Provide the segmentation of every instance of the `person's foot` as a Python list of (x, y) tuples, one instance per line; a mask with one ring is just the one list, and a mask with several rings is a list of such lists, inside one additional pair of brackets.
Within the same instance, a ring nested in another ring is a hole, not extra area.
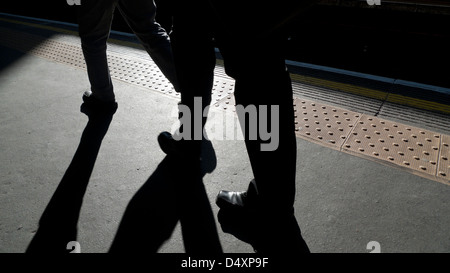
[(166, 131), (159, 133), (157, 140), (159, 145), (163, 152), (169, 155), (176, 155), (186, 157), (201, 158), (201, 145), (202, 141), (196, 141), (180, 139), (178, 140), (173, 137), (175, 136)]
[(223, 209), (230, 208), (244, 208), (247, 200), (247, 193), (246, 191), (242, 192), (237, 192), (221, 190), (217, 196), (216, 199), (216, 203), (218, 207)]
[(216, 203), (219, 207), (218, 219), (223, 231), (232, 235), (238, 239), (251, 245), (257, 253), (305, 253), (309, 252), (308, 247), (301, 236), (301, 232), (294, 215), (294, 210), (276, 209), (273, 203), (263, 205), (259, 199), (255, 181), (256, 180), (252, 180), (247, 190), (242, 192), (224, 191), (220, 191), (216, 198)]
[(247, 191), (240, 191), (242, 192), (221, 190), (216, 198), (216, 203), (219, 207), (224, 209), (229, 208), (244, 209), (248, 210), (257, 206), (258, 198), (258, 192), (255, 180), (254, 178), (249, 184)]
[(240, 192), (221, 190), (216, 198), (216, 204), (220, 209), (218, 215), (218, 220), (221, 226), (222, 230), (226, 233), (232, 234), (234, 236), (238, 239), (251, 245), (256, 253), (261, 251), (260, 237), (258, 219), (259, 218), (255, 212), (254, 207), (255, 204), (251, 201), (249, 201), (249, 191), (253, 191), (253, 183), (250, 183), (249, 190)]
[(170, 155), (176, 154), (180, 152), (180, 148), (178, 142), (174, 139), (172, 134), (166, 131), (160, 133), (157, 139), (160, 147), (165, 154)]
[(119, 106), (115, 100), (107, 100), (109, 101), (102, 100), (93, 95), (94, 94), (90, 91), (86, 91), (83, 95), (82, 97), (83, 101), (80, 111), (89, 116), (89, 115), (94, 114), (114, 114)]

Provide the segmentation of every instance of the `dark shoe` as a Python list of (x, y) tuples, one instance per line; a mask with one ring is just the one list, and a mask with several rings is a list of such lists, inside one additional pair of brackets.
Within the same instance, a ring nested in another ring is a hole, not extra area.
[(216, 198), (216, 204), (220, 209), (218, 215), (218, 220), (223, 231), (233, 235), (238, 239), (251, 245), (256, 253), (261, 247), (259, 237), (260, 237), (258, 223), (259, 218), (255, 210), (256, 202), (255, 202), (257, 193), (255, 181), (252, 179), (247, 191), (237, 192), (221, 190)]
[(160, 133), (157, 139), (160, 147), (165, 154), (169, 155), (173, 155), (181, 152), (178, 141), (173, 138), (172, 134), (166, 131)]
[(87, 92), (83, 94), (82, 98), (84, 103), (81, 106), (81, 107), (80, 111), (88, 116), (94, 114), (113, 114), (117, 111), (118, 105), (116, 101), (104, 101), (100, 100), (94, 96), (90, 93)]
[(220, 191), (216, 199), (216, 204), (220, 207), (218, 219), (223, 231), (233, 235), (240, 240), (252, 245), (255, 251), (259, 253), (269, 253), (273, 254), (280, 253), (307, 253), (309, 250), (301, 235), (300, 229), (295, 218), (293, 209), (284, 209), (278, 208), (271, 202), (264, 204), (260, 200), (255, 180), (251, 180), (247, 191), (242, 192)]
[(247, 197), (247, 193), (246, 191), (242, 192), (237, 192), (227, 191), (221, 190), (217, 196), (216, 199), (216, 203), (219, 207), (220, 208), (225, 209), (230, 208), (230, 209), (234, 208), (238, 209), (239, 208), (244, 208), (246, 203)]
[(229, 208), (244, 208), (249, 209), (254, 208), (257, 204), (257, 200), (258, 192), (254, 178), (249, 184), (247, 191), (238, 192), (226, 191), (224, 190), (220, 191), (216, 198), (216, 203), (219, 207), (224, 209)]

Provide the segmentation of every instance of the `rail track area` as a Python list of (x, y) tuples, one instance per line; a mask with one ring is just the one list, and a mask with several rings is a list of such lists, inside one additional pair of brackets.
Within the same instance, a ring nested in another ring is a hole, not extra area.
[(299, 17), (294, 27), (288, 59), (355, 71), (393, 78), (440, 86), (449, 87), (449, 82), (444, 68), (450, 57), (446, 49), (449, 45), (448, 40), (450, 34), (445, 25), (449, 18), (450, 10), (448, 1), (381, 1), (380, 6), (371, 6), (364, 1), (322, 1), (323, 5), (317, 5), (304, 15)]
[[(315, 63), (294, 57), (287, 62), (293, 80), (298, 146), (298, 165), (296, 213), (305, 239), (313, 252), (369, 252), (369, 242), (378, 242), (382, 252), (450, 252), (448, 198), (450, 191), (450, 124), (448, 90), (431, 68), (427, 69), (428, 80), (413, 81), (419, 78), (361, 70), (355, 71), (348, 67), (331, 66), (339, 59)], [(87, 120), (79, 110), (82, 92), (89, 87), (76, 27), (58, 22), (0, 14), (1, 80), (1, 173), (0, 252), (23, 252), (36, 232), (40, 218), (72, 160)], [(152, 174), (165, 157), (155, 141), (158, 133), (168, 129), (174, 123), (179, 96), (131, 34), (113, 32), (108, 47), (108, 59), (119, 102), (119, 108), (104, 139), (85, 194), (78, 224), (78, 238), (83, 252), (107, 252), (128, 203), (145, 183), (151, 182)], [(217, 213), (213, 200), (220, 189), (243, 190), (252, 176), (244, 145), (238, 140), (211, 140), (214, 152), (204, 179), (206, 197), (211, 201), (212, 212)], [(234, 81), (225, 75), (218, 52), (212, 107), (213, 112), (234, 116)], [(224, 252), (252, 252), (251, 247), (219, 229), (220, 225), (216, 223)], [(162, 253), (184, 251), (181, 227), (177, 225), (170, 239), (158, 248)], [(414, 54), (408, 61), (414, 65), (418, 59)], [(165, 202), (177, 202), (169, 198)]]

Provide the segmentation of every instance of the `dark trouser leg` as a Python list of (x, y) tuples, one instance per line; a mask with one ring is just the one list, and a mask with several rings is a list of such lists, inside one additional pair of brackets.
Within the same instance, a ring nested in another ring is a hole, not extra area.
[(187, 253), (221, 253), (222, 251), (216, 230), (214, 217), (202, 182), (200, 169), (201, 165), (199, 158), (201, 154), (201, 145), (203, 137), (203, 127), (206, 121), (203, 115), (205, 108), (211, 103), (211, 93), (213, 84), (215, 61), (215, 55), (211, 32), (207, 29), (202, 27), (208, 26), (205, 16), (209, 15), (205, 11), (204, 0), (189, 1), (181, 0), (175, 0), (174, 5), (173, 29), (171, 35), (172, 48), (179, 86), (181, 91), (180, 118), (182, 125), (178, 135), (183, 137), (180, 141), (181, 153), (175, 157), (178, 161), (179, 185), (182, 194), (178, 197), (180, 207), (180, 220), (185, 247)]
[[(252, 120), (258, 124), (256, 132), (249, 132), (255, 128), (248, 119), (244, 121), (244, 116), (238, 112), (241, 126), (246, 125), (242, 129), (245, 134), (245, 142), (259, 193), (259, 199), (264, 203), (272, 204), (276, 201), (276, 209), (290, 211), (294, 203), (295, 193), (296, 158), (296, 141), (294, 123), (293, 98), (290, 78), (280, 53), (281, 46), (272, 39), (272, 42), (262, 41), (254, 45), (260, 49), (243, 46), (235, 47), (228, 46), (224, 48), (223, 52), (225, 59), (226, 70), (228, 74), (236, 79), (235, 97), (237, 105), (244, 107), (255, 106), (257, 113), (257, 120)], [(269, 132), (270, 139), (264, 142), (262, 132)], [(257, 135), (257, 139), (251, 140), (251, 134)], [(267, 107), (267, 114), (260, 110)]]
[(155, 21), (156, 11), (156, 6), (153, 0), (120, 0), (118, 7), (121, 13), (130, 27), (137, 36), (152, 59), (157, 65), (165, 76), (173, 85), (178, 92), (179, 90), (178, 83), (173, 61), (172, 50), (169, 37), (165, 30)]
[[(256, 239), (264, 242), (257, 242), (262, 251), (269, 252), (281, 251), (294, 252), (310, 252), (302, 237), (301, 232), (294, 215), (294, 206), (296, 187), (296, 140), (295, 133), (292, 88), (290, 78), (281, 55), (283, 40), (273, 37), (268, 40), (256, 41), (251, 41), (254, 47), (247, 46), (251, 43), (241, 39), (240, 43), (228, 43), (224, 46), (223, 51), (227, 73), (236, 79), (235, 95), (237, 106), (241, 105), (244, 107), (255, 106), (257, 115), (257, 138), (253, 140), (251, 136), (251, 125), (244, 114), (238, 112), (239, 119), (245, 136), (245, 141), (257, 188), (257, 196), (250, 196), (250, 190), (248, 200), (256, 202), (258, 224), (255, 232), (259, 233)], [(272, 140), (264, 141), (261, 134), (264, 128), (270, 128)], [(261, 107), (268, 107), (268, 115), (272, 106), (275, 111), (267, 117)], [(262, 145), (272, 141), (271, 149), (267, 150)], [(272, 119), (271, 115), (276, 114), (278, 108), (278, 118)]]
[(87, 68), (88, 75), (91, 86), (91, 90), (96, 98), (106, 101), (111, 101), (115, 100), (112, 83), (108, 66), (106, 50), (106, 43), (109, 36), (113, 14), (117, 1), (111, 0), (101, 0), (97, 1), (85, 1), (80, 5), (78, 18), (79, 24), (79, 33), (81, 40), (82, 48)]
[[(204, 27), (208, 27), (208, 19), (202, 16), (208, 16), (208, 13), (204, 12), (204, 5), (202, 0), (197, 1), (176, 1), (173, 29), (171, 36), (174, 58), (179, 85), (181, 89), (181, 104), (190, 110), (190, 128), (182, 124), (181, 133), (185, 138), (184, 140), (186, 149), (196, 157), (200, 151), (201, 141), (203, 137), (202, 129), (206, 121), (206, 118), (202, 118), (204, 110), (211, 102), (211, 92), (213, 85), (215, 61), (215, 55), (211, 31)], [(201, 97), (202, 108), (194, 107)]]

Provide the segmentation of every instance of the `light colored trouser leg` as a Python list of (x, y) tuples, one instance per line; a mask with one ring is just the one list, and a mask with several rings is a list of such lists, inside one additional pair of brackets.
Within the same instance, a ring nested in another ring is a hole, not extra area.
[(80, 7), (78, 20), (79, 22), (79, 33), (81, 40), (82, 47), (92, 92), (98, 98), (104, 100), (115, 100), (112, 83), (109, 71), (106, 51), (107, 47), (106, 43), (110, 33), (110, 29), (114, 10), (118, 0), (99, 0), (97, 1), (86, 1)]

